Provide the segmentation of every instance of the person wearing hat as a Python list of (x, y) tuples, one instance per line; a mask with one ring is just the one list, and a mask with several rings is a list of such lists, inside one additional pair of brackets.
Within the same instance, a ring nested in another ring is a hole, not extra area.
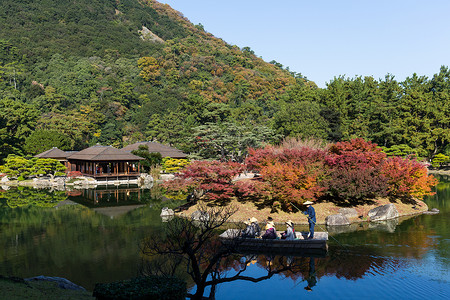
[(250, 220), (252, 228), (252, 232), (254, 233), (254, 237), (259, 237), (261, 233), (261, 229), (258, 223), (258, 220), (254, 217), (253, 216)]
[(314, 237), (314, 227), (316, 223), (316, 219), (315, 210), (312, 206), (313, 202), (309, 201), (307, 201), (302, 204), (308, 208), (302, 213), (308, 216), (309, 230), (309, 234), (308, 239), (313, 239)]
[(292, 240), (293, 240), (297, 237), (296, 236), (294, 228), (294, 225), (292, 221), (290, 220), (289, 220), (285, 222), (285, 223), (287, 227), (286, 231), (281, 234), (281, 239)]
[(256, 218), (252, 217), (251, 219), (244, 221), (244, 225), (245, 223), (247, 226), (244, 230), (241, 235), (243, 237), (254, 238), (259, 236), (261, 231)]
[(265, 233), (260, 237), (263, 239), (276, 239), (277, 237), (276, 231), (275, 230), (275, 226), (273, 222), (274, 221), (268, 221), (266, 225), (266, 229)]

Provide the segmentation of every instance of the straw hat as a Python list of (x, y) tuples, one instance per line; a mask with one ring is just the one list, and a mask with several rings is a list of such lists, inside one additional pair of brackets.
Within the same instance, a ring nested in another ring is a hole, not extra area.
[(268, 229), (276, 227), (275, 226), (273, 222), (271, 221), (269, 221), (266, 225), (265, 229), (267, 230)]
[(307, 201), (302, 204), (304, 205), (310, 205), (315, 204), (311, 201)]
[(243, 223), (246, 225), (249, 225), (250, 223), (250, 221), (249, 220), (245, 220)]
[(254, 217), (253, 216), (250, 220), (251, 223), (256, 223), (259, 221)]
[(287, 220), (289, 221), (284, 222), (291, 227), (293, 227), (294, 224), (293, 223), (291, 220)]

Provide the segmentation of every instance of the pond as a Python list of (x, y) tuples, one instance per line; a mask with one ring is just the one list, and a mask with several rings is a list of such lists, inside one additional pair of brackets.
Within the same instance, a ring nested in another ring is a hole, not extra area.
[[(256, 255), (241, 256), (227, 262), (219, 276), (232, 277), (245, 265), (244, 280), (233, 280), (205, 290), (205, 296), (214, 293), (216, 299), (268, 299), (282, 297), (287, 299), (306, 297), (313, 299), (359, 298), (374, 299), (382, 298), (415, 299), (427, 298), (438, 299), (450, 299), (450, 183), (444, 179), (436, 188), (436, 195), (425, 199), (430, 208), (438, 208), (441, 212), (437, 215), (420, 215), (378, 226), (357, 225), (344, 232), (332, 232), (326, 257), (305, 256), (291, 257)], [(90, 290), (99, 282), (109, 282), (138, 276), (143, 267), (143, 260), (139, 252), (139, 244), (146, 237), (158, 234), (164, 224), (159, 215), (163, 206), (176, 207), (178, 202), (165, 199), (153, 191), (133, 188), (120, 189), (108, 187), (103, 189), (74, 192), (52, 192), (27, 188), (0, 190), (0, 252), (0, 275), (30, 277), (40, 275), (64, 277)], [(286, 262), (293, 263), (295, 267), (283, 272), (282, 267)], [(192, 281), (187, 281), (191, 291), (195, 291)], [(268, 276), (268, 270), (281, 270)]]

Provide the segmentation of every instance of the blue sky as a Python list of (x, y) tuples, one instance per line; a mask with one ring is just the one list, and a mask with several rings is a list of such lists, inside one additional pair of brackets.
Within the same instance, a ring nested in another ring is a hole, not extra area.
[(346, 77), (365, 76), (372, 76), (376, 79), (384, 78), (387, 73), (394, 75), (397, 80), (402, 81), (414, 73), (429, 77), (439, 72), (441, 65), (450, 66), (450, 0), (419, 1), (415, 0), (380, 0), (376, 1), (356, 0), (282, 0), (278, 1), (254, 0), (158, 0), (179, 11), (194, 24), (202, 24), (207, 31), (229, 43), (241, 47), (247, 46), (266, 61), (275, 60), (291, 70), (302, 74), (322, 88), (335, 77), (342, 75)]

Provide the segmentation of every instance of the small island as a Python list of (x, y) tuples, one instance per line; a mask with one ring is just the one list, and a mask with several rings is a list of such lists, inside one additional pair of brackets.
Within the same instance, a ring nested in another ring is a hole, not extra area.
[(359, 222), (381, 220), (370, 216), (370, 211), (381, 206), (392, 206), (395, 211), (388, 218), (414, 215), (427, 211), (428, 207), (422, 200), (424, 196), (433, 194), (432, 189), (438, 182), (428, 171), (426, 165), (411, 157), (388, 156), (375, 144), (359, 139), (314, 148), (305, 146), (298, 142), (293, 146), (292, 142), (281, 145), (249, 150), (249, 155), (244, 164), (214, 161), (196, 161), (177, 174), (175, 178), (164, 183), (169, 193), (189, 193), (191, 200), (179, 214), (189, 216), (197, 210), (196, 200), (211, 206), (233, 206), (238, 208), (228, 221), (235, 222), (242, 222), (254, 217), (263, 222), (270, 214), (276, 223), (282, 224), (289, 219), (296, 224), (307, 224), (307, 218), (299, 212), (305, 201), (314, 201), (317, 217), (317, 224), (336, 225), (329, 221), (330, 216), (340, 214), (344, 216), (346, 221), (343, 225)]

